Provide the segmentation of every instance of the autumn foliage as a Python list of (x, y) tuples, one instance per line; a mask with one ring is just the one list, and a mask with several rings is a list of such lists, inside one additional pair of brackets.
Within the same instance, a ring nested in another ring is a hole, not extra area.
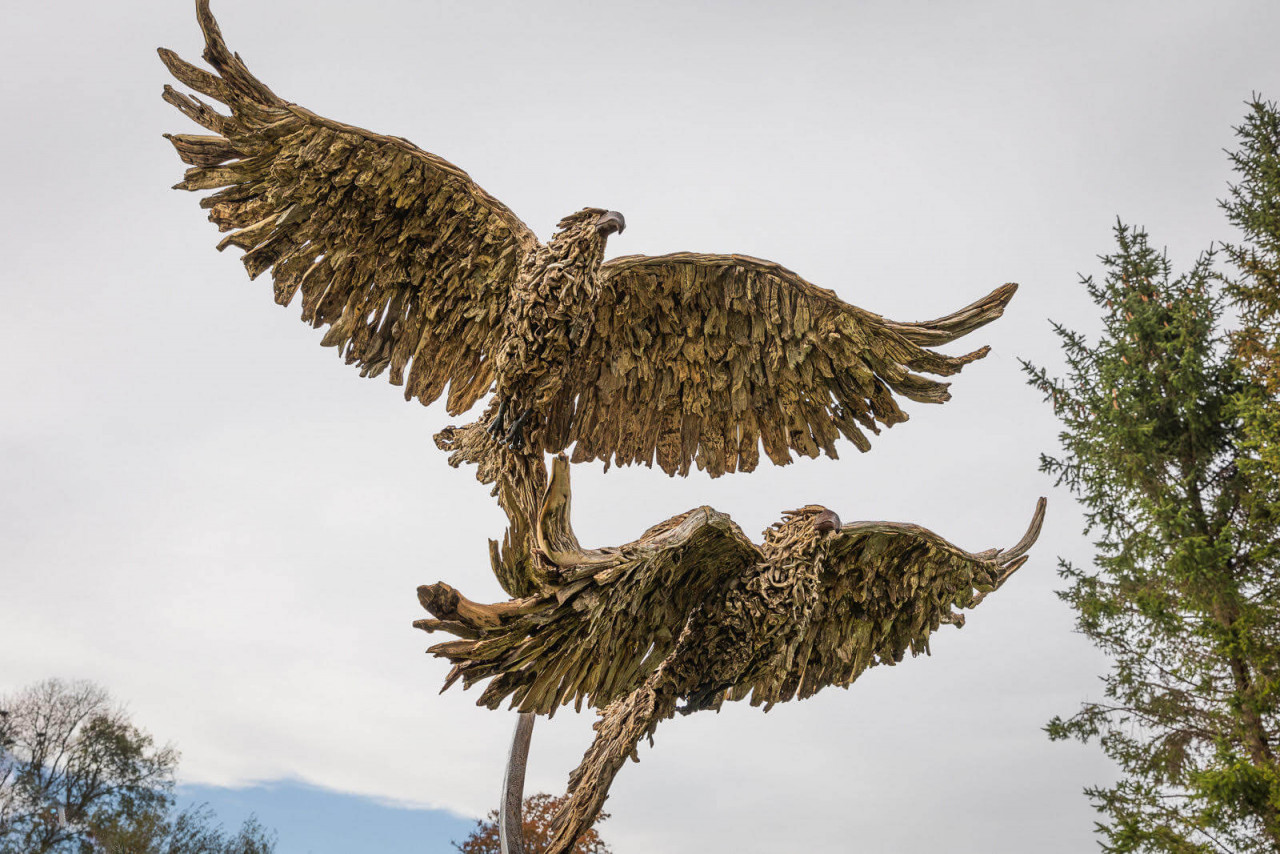
[[(548, 847), (553, 838), (552, 820), (556, 812), (566, 800), (566, 796), (554, 797), (544, 792), (527, 797), (523, 804), (523, 832), (526, 854), (542, 854)], [(463, 854), (500, 854), (501, 848), (498, 833), (498, 810), (493, 810), (486, 820), (478, 822), (477, 826), (461, 844), (454, 842), (454, 847)], [(592, 827), (582, 835), (572, 850), (573, 854), (612, 854), (611, 849), (600, 837), (596, 829)], [(608, 813), (599, 813), (597, 823), (608, 818)]]

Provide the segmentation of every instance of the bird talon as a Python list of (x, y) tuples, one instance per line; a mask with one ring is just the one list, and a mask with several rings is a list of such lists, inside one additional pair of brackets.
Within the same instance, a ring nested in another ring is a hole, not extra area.
[(506, 441), (511, 449), (517, 451), (523, 450), (525, 446), (525, 442), (523, 432), (523, 428), (531, 413), (532, 409), (527, 409), (514, 421), (506, 434)]
[(504, 436), (507, 407), (507, 402), (504, 400), (499, 402), (498, 409), (494, 417), (486, 428), (486, 432), (493, 438), (499, 440)]

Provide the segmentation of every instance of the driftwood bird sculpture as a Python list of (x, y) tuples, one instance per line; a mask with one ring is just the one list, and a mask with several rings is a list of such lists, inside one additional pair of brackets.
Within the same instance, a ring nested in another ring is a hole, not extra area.
[(166, 87), (163, 98), (213, 134), (168, 136), (189, 168), (178, 189), (218, 191), (200, 201), (225, 236), (218, 248), (239, 247), (250, 277), (271, 271), (276, 301), (285, 306), (300, 295), (302, 320), (327, 329), (323, 339), (366, 376), (383, 374), (425, 405), (446, 394), (448, 412), (459, 415), (493, 392), (489, 429), (515, 449), (558, 451), (572, 446), (573, 461), (657, 464), (669, 474), (687, 474), (695, 464), (714, 476), (756, 468), (761, 450), (776, 464), (789, 463), (793, 454), (834, 456), (840, 435), (866, 451), (869, 433), (907, 419), (895, 396), (933, 404), (948, 399), (947, 384), (924, 375), (947, 376), (986, 353), (986, 347), (954, 358), (931, 350), (999, 317), (1017, 286), (1008, 284), (956, 313), (927, 322), (898, 323), (851, 305), (778, 264), (745, 256), (689, 253), (604, 259), (607, 240), (626, 224), (619, 212), (590, 207), (565, 217), (545, 245), (515, 214), (452, 164), (397, 137), (385, 136), (325, 118), (275, 95), (227, 48), (206, 0), (196, 0), (210, 73), (161, 48), (160, 58), (179, 81), (230, 109), (225, 115), (198, 98)]
[(414, 623), (428, 632), (443, 630), (462, 638), (434, 645), (429, 651), (454, 663), (445, 685), (489, 681), (478, 703), (495, 709), (505, 701), (522, 712), (550, 715), (568, 702), (602, 709), (594, 741), (569, 781), (569, 800), (557, 818), (557, 836), (549, 854), (565, 853), (596, 817), (619, 768), (661, 721), (679, 713), (718, 708), (726, 699), (766, 705), (810, 696), (829, 685), (848, 686), (870, 667), (929, 650), (930, 635), (943, 624), (963, 625), (962, 609), (973, 608), (1023, 564), (1039, 532), (1045, 505), (1041, 498), (1026, 536), (1011, 549), (969, 553), (917, 525), (871, 522), (844, 525), (831, 509), (810, 505), (791, 512), (765, 532), (763, 545), (755, 545), (726, 515), (704, 506), (656, 525), (635, 542), (616, 548), (589, 550), (581, 548), (570, 526), (569, 465), (563, 454), (557, 458), (531, 535), (542, 571), (537, 594), (492, 605), (474, 603), (443, 582), (419, 588), (419, 600), (435, 617)]

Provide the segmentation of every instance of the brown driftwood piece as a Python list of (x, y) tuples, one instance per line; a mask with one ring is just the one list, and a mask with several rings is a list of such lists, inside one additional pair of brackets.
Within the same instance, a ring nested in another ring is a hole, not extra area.
[(160, 58), (180, 84), (227, 107), (224, 112), (166, 85), (163, 98), (210, 133), (168, 135), (188, 169), (178, 189), (215, 191), (200, 202), (225, 236), (217, 248), (238, 247), (250, 278), (270, 271), (276, 302), (300, 301), (302, 320), (326, 330), (321, 342), (369, 377), (383, 374), (425, 405), (444, 395), (451, 415), (466, 411), (492, 392), (500, 406), (490, 409), (488, 427), (515, 449), (558, 451), (571, 446), (574, 461), (658, 465), (669, 474), (685, 475), (695, 466), (713, 476), (756, 468), (762, 451), (775, 464), (787, 464), (794, 454), (835, 456), (841, 435), (865, 452), (869, 434), (907, 419), (899, 399), (938, 403), (949, 398), (945, 378), (986, 353), (986, 347), (953, 357), (932, 351), (999, 317), (1017, 287), (1009, 283), (953, 314), (920, 323), (898, 323), (847, 303), (776, 263), (743, 255), (690, 253), (603, 259), (607, 240), (626, 225), (620, 213), (589, 207), (563, 218), (548, 244), (455, 165), (404, 140), (325, 118), (276, 95), (228, 48), (206, 0), (196, 0), (209, 72), (161, 48)]
[(476, 479), (492, 487), (491, 494), (495, 496), (509, 523), (501, 541), (489, 540), (491, 566), (504, 591), (513, 596), (527, 596), (544, 589), (547, 583), (546, 568), (534, 558), (536, 524), (547, 482), (546, 469), (540, 455), (511, 453), (487, 432), (485, 425), (495, 408), (491, 406), (482, 421), (461, 427), (449, 426), (435, 435), (436, 446), (449, 453), (448, 463), (456, 469), (465, 463), (476, 465)]
[(454, 633), (462, 639), (437, 644), (428, 651), (453, 663), (445, 688), (461, 678), (465, 686), (488, 680), (478, 704), (496, 708), (505, 701), (522, 712), (548, 714), (568, 702), (602, 709), (595, 740), (569, 781), (570, 799), (557, 818), (557, 836), (551, 854), (564, 854), (598, 814), (615, 774), (640, 741), (676, 712), (718, 708), (726, 700), (747, 700), (763, 706), (809, 696), (830, 685), (848, 686), (869, 668), (928, 651), (931, 634), (944, 624), (963, 626), (962, 610), (973, 608), (1023, 565), (1044, 521), (1045, 501), (1040, 499), (1027, 532), (1012, 549), (969, 553), (918, 525), (881, 522), (842, 524), (832, 511), (814, 504), (787, 513), (765, 532), (763, 545), (753, 544), (727, 516), (704, 506), (652, 527), (638, 540), (617, 548), (583, 549), (571, 530), (569, 464), (563, 454), (555, 459), (532, 537), (544, 587), (538, 594), (488, 607), (467, 601), (445, 584), (422, 586), (419, 599), (435, 617), (414, 622), (419, 629)]

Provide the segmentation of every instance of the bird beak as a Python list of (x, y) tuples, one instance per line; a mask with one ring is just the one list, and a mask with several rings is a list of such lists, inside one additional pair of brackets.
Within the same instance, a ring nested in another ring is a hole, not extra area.
[(815, 529), (819, 532), (833, 532), (838, 531), (841, 527), (841, 521), (838, 515), (832, 511), (826, 510), (815, 519)]
[(625, 228), (625, 220), (622, 214), (616, 211), (608, 211), (600, 217), (597, 222), (596, 229), (599, 234), (606, 237), (614, 233), (622, 233)]

